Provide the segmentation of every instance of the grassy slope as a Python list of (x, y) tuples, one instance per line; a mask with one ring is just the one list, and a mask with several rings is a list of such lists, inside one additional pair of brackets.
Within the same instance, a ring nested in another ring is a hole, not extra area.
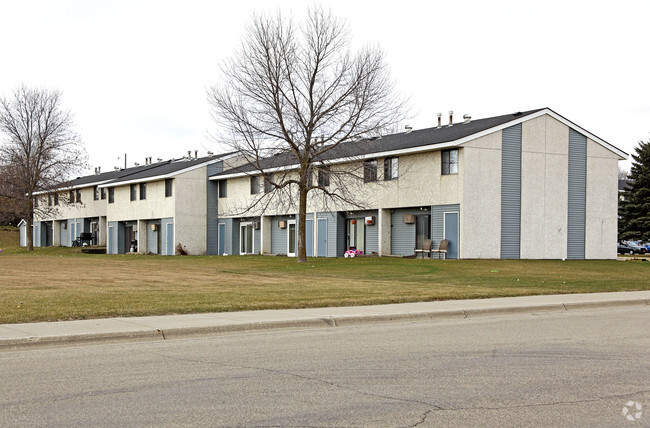
[(30, 253), (17, 247), (18, 231), (0, 230), (0, 278), (0, 323), (177, 313), (255, 309), (333, 306), (542, 294), (633, 290), (650, 289), (650, 263), (625, 263), (613, 261), (564, 261), (467, 260), (455, 261), (420, 260), (391, 258), (314, 259), (304, 265), (283, 257), (238, 256), (218, 257), (171, 257), (128, 255), (87, 255), (70, 248), (42, 248)]

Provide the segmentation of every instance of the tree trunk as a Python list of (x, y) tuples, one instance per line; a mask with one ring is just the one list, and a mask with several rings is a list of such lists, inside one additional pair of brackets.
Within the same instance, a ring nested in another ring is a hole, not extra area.
[(306, 219), (307, 189), (300, 185), (299, 206), (298, 229), (298, 263), (307, 262), (306, 249), (306, 229), (305, 231)]

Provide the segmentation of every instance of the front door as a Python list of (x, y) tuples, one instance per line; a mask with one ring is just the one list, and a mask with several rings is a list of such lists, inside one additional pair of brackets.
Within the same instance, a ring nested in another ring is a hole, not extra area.
[(360, 251), (365, 252), (365, 229), (364, 218), (358, 219), (348, 219), (348, 249), (355, 249)]
[(167, 255), (174, 255), (174, 240), (173, 223), (167, 223), (166, 226), (166, 247)]
[(253, 248), (253, 224), (249, 222), (247, 223), (242, 223), (240, 226), (240, 254), (253, 254), (254, 249)]
[(425, 240), (430, 239), (430, 231), (431, 219), (430, 215), (416, 215), (416, 239), (415, 248), (419, 249), (423, 248)]
[(296, 220), (287, 220), (287, 231), (288, 229), (287, 238), (287, 255), (290, 257), (296, 257)]
[(313, 220), (311, 219), (306, 219), (305, 226), (305, 235), (306, 249), (306, 253), (307, 257), (313, 257)]
[(319, 218), (317, 221), (317, 228), (318, 226), (317, 235), (317, 257), (326, 257), (327, 253), (327, 239), (326, 241), (327, 233), (327, 219)]
[(219, 223), (218, 226), (218, 255), (223, 255), (225, 252), (225, 241), (226, 227), (225, 223)]
[(453, 259), (459, 259), (459, 212), (444, 212), (444, 239), (449, 240), (449, 244), (447, 249), (446, 258)]

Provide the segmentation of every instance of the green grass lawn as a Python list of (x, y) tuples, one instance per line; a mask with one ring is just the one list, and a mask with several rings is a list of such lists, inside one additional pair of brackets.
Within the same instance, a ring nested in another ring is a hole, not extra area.
[(455, 299), (548, 294), (643, 290), (650, 289), (650, 263), (610, 261), (451, 260), (447, 261), (392, 258), (312, 259), (307, 263), (298, 264), (294, 258), (257, 256), (207, 256), (173, 257), (134, 255), (83, 255), (78, 248), (39, 248), (31, 253), (17, 246), (18, 235), (16, 229), (0, 229), (0, 323), (9, 323), (90, 318), (265, 309), (360, 305)]

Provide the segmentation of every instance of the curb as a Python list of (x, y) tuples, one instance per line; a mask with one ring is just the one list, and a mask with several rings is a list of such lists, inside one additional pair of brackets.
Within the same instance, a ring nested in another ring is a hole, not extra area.
[(455, 309), (443, 309), (427, 311), (403, 313), (338, 315), (286, 320), (262, 321), (191, 327), (178, 327), (166, 329), (145, 328), (122, 332), (110, 332), (81, 334), (40, 336), (28, 336), (0, 339), (0, 351), (39, 347), (48, 347), (75, 344), (104, 343), (113, 343), (131, 341), (145, 341), (168, 340), (194, 337), (288, 329), (329, 328), (407, 321), (423, 321), (453, 319), (468, 319), (478, 317), (528, 313), (532, 314), (545, 313), (559, 313), (577, 310), (634, 307), (650, 307), (650, 299), (638, 298), (635, 299), (591, 301), (566, 303), (526, 304), (511, 306), (497, 306), (481, 308)]

